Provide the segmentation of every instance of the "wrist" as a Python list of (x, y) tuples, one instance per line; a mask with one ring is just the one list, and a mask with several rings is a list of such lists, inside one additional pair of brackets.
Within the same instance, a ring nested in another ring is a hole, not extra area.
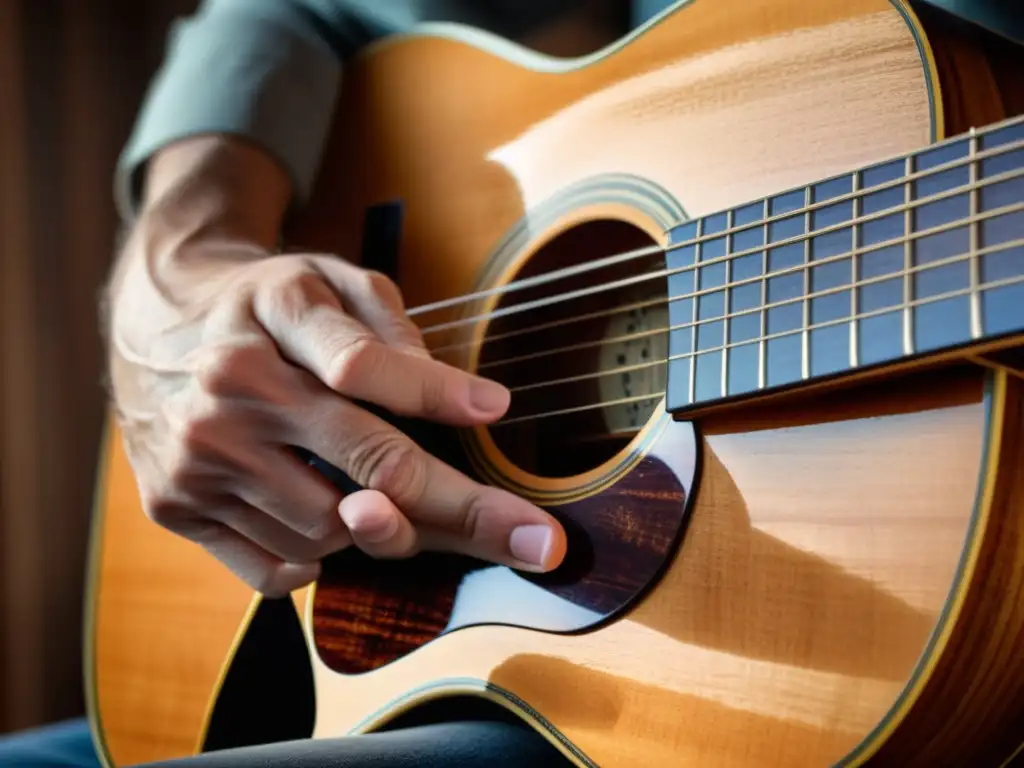
[(159, 151), (148, 164), (141, 210), (122, 249), (109, 288), (109, 301), (116, 306), (127, 291), (134, 306), (161, 299), (176, 304), (189, 304), (196, 293), (202, 295), (216, 289), (217, 277), (225, 272), (225, 268), (268, 256), (274, 252), (291, 191), (284, 173), (269, 155), (243, 141), (224, 136), (201, 136), (180, 141)]
[(189, 324), (203, 316), (245, 265), (273, 254), (290, 195), (286, 176), (268, 156), (255, 148), (227, 137), (211, 136), (185, 140), (163, 150), (151, 159), (147, 172), (143, 205), (120, 252), (108, 286), (104, 317), (113, 389), (118, 390), (140, 378), (148, 367), (174, 365), (171, 360), (156, 361), (153, 356), (174, 355), (175, 337), (190, 337)]
[(142, 215), (154, 229), (187, 234), (191, 236), (253, 243), (269, 251), (275, 248), (291, 194), (287, 176), (269, 154), (242, 140), (227, 136), (214, 135), (189, 138), (164, 148), (150, 160), (146, 174)]

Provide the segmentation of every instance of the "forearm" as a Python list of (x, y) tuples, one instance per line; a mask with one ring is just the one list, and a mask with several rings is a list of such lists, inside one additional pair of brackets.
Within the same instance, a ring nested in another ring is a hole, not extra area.
[(161, 230), (174, 231), (181, 237), (210, 237), (248, 242), (269, 250), (275, 246), (292, 194), (291, 186), (284, 170), (268, 153), (253, 145), (229, 136), (212, 135), (186, 139), (172, 144), (156, 153), (146, 169), (139, 226), (159, 234)]

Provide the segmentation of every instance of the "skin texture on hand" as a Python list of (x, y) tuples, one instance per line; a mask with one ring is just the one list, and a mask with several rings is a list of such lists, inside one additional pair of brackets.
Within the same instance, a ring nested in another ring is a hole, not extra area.
[[(545, 571), (558, 565), (565, 553), (565, 532), (546, 512), (507, 492), (477, 483), (422, 450), (411, 439), (352, 401), (371, 402), (399, 415), (464, 426), (493, 422), (507, 411), (510, 393), (502, 386), (432, 359), (416, 326), (406, 317), (399, 288), (384, 276), (326, 254), (276, 254), (272, 250), (289, 198), (287, 179), (277, 166), (258, 150), (222, 137), (199, 137), (165, 149), (150, 165), (144, 208), (118, 261), (109, 292), (109, 362), (113, 399), (146, 514), (162, 526), (201, 545), (256, 590), (277, 597), (315, 580), (325, 555), (353, 545), (380, 559), (406, 557), (424, 549), (452, 551), (530, 571)], [(290, 446), (307, 449), (346, 472), (363, 490), (346, 496), (291, 453)]]

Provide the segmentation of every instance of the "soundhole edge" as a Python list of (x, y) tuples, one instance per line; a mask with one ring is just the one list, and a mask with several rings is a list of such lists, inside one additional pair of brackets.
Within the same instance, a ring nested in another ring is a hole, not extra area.
[(488, 465), (509, 468), (518, 476), (580, 482), (600, 469), (628, 464), (644, 434), (663, 414), (661, 406), (666, 381), (669, 325), (664, 255), (652, 227), (645, 229), (646, 222), (605, 217), (588, 218), (554, 230), (538, 240), (539, 245), (513, 256), (500, 286), (620, 254), (629, 256), (614, 264), (578, 271), (573, 275), (502, 295), (489, 313), (513, 310), (487, 322), (475, 368), (477, 372), (504, 383), (512, 392), (511, 408), (501, 421), (475, 431), (475, 447)]

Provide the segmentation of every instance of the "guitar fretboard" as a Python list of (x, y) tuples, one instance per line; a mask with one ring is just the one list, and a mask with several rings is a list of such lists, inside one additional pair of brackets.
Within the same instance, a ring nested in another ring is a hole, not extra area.
[(669, 271), (669, 359), (666, 407), (675, 412), (730, 398), (945, 350), (1024, 331), (1024, 120), (1014, 120), (941, 143), (907, 156), (681, 224), (672, 231), (666, 260)]

